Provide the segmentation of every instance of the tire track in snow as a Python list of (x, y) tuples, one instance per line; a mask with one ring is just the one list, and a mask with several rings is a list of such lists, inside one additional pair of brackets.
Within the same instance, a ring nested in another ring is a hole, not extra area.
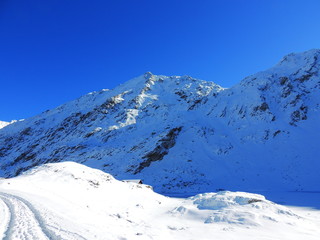
[(0, 197), (0, 238), (4, 238), (7, 235), (8, 227), (12, 218), (11, 217), (10, 211), (8, 206)]
[(52, 231), (48, 230), (43, 221), (39, 215), (28, 202), (24, 200), (19, 197), (4, 193), (0, 193), (0, 197), (5, 204), (8, 208), (11, 216), (4, 236), (3, 240), (23, 239), (27, 240), (32, 239), (44, 239), (55, 240), (61, 239), (56, 236)]
[[(61, 228), (59, 228), (49, 225), (47, 225), (41, 216), (39, 212), (39, 211), (36, 210), (31, 203), (24, 199), (20, 197), (11, 195), (12, 196), (19, 200), (28, 206), (29, 208), (34, 214), (41, 226), (43, 231), (47, 233), (50, 237), (49, 239), (56, 240), (56, 239), (59, 240), (87, 240), (87, 239), (76, 233), (65, 230)], [(49, 229), (48, 227), (52, 228), (59, 232), (59, 234), (63, 233), (64, 235), (65, 236), (57, 235), (57, 232), (54, 231)]]
[[(27, 240), (34, 239), (65, 240), (85, 240), (87, 239), (76, 233), (72, 232), (56, 227), (48, 225), (46, 223), (41, 216), (38, 210), (35, 209), (31, 203), (21, 197), (6, 193), (0, 192), (0, 199), (3, 203), (3, 209), (6, 209), (8, 217), (3, 240), (23, 239)], [(52, 227), (55, 231), (48, 229)]]

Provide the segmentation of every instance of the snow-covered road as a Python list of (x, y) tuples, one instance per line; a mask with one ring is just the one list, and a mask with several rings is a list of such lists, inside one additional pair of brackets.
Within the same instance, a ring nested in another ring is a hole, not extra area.
[[(0, 192), (0, 239), (7, 240), (28, 240), (32, 239), (43, 240), (47, 239), (52, 240), (59, 240), (63, 239), (70, 240), (85, 240), (87, 239), (75, 233), (65, 230), (60, 227), (49, 225), (42, 217), (39, 212), (30, 202), (23, 198), (19, 196), (3, 192)], [(48, 215), (47, 211), (44, 215)], [(46, 217), (50, 219), (50, 215)]]

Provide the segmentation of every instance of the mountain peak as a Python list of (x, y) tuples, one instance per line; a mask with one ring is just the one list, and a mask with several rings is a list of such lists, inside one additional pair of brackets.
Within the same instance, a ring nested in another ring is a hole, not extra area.
[(296, 63), (303, 61), (310, 61), (318, 60), (320, 53), (320, 49), (310, 49), (312, 50), (304, 51), (305, 52), (292, 53), (288, 54), (285, 56), (280, 60), (280, 64), (283, 63), (295, 62)]
[(149, 71), (144, 74), (144, 78), (147, 80), (151, 78), (153, 76), (155, 76)]
[(293, 53), (289, 54), (282, 58), (282, 59), (275, 67), (277, 71), (280, 71), (285, 73), (296, 74), (305, 72), (308, 73), (318, 72), (319, 71), (320, 59), (320, 49), (313, 49), (308, 51), (297, 53)]
[(320, 73), (320, 49), (314, 49), (299, 53), (291, 53), (282, 58), (280, 62), (274, 66), (266, 70), (257, 73), (247, 77), (241, 81), (239, 85), (245, 87), (252, 86), (262, 88), (265, 86), (273, 84), (278, 84), (283, 85), (286, 78), (287, 83), (305, 86), (307, 84), (309, 88), (312, 88), (318, 84), (318, 76)]

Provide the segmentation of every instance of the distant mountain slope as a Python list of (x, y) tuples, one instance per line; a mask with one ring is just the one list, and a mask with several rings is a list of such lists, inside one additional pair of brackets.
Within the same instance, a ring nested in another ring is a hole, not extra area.
[(320, 131), (318, 122), (319, 118), (320, 94), (319, 60), (320, 50), (312, 50), (302, 53), (288, 55), (272, 68), (248, 77), (232, 88), (225, 89), (214, 83), (198, 80), (187, 76), (179, 77), (158, 76), (147, 73), (143, 76), (133, 79), (114, 89), (90, 93), (80, 98), (34, 117), (10, 125), (0, 131), (0, 176), (14, 176), (34, 166), (49, 162), (74, 161), (109, 172), (118, 178), (139, 178), (154, 186), (156, 191), (168, 192), (199, 191), (211, 191), (219, 188), (237, 190), (283, 189), (288, 190), (318, 190), (320, 164), (317, 158)]

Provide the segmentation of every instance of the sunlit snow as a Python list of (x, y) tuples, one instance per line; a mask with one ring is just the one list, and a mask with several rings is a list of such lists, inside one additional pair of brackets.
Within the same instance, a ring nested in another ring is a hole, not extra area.
[(169, 198), (155, 193), (147, 186), (129, 182), (122, 182), (114, 179), (111, 175), (71, 162), (42, 165), (16, 178), (0, 180), (0, 238), (9, 239), (126, 239), (204, 239), (291, 239), (318, 239), (320, 232), (320, 217), (310, 210), (293, 209), (276, 204), (267, 200), (261, 195), (242, 192), (230, 192), (206, 193), (187, 198)]

